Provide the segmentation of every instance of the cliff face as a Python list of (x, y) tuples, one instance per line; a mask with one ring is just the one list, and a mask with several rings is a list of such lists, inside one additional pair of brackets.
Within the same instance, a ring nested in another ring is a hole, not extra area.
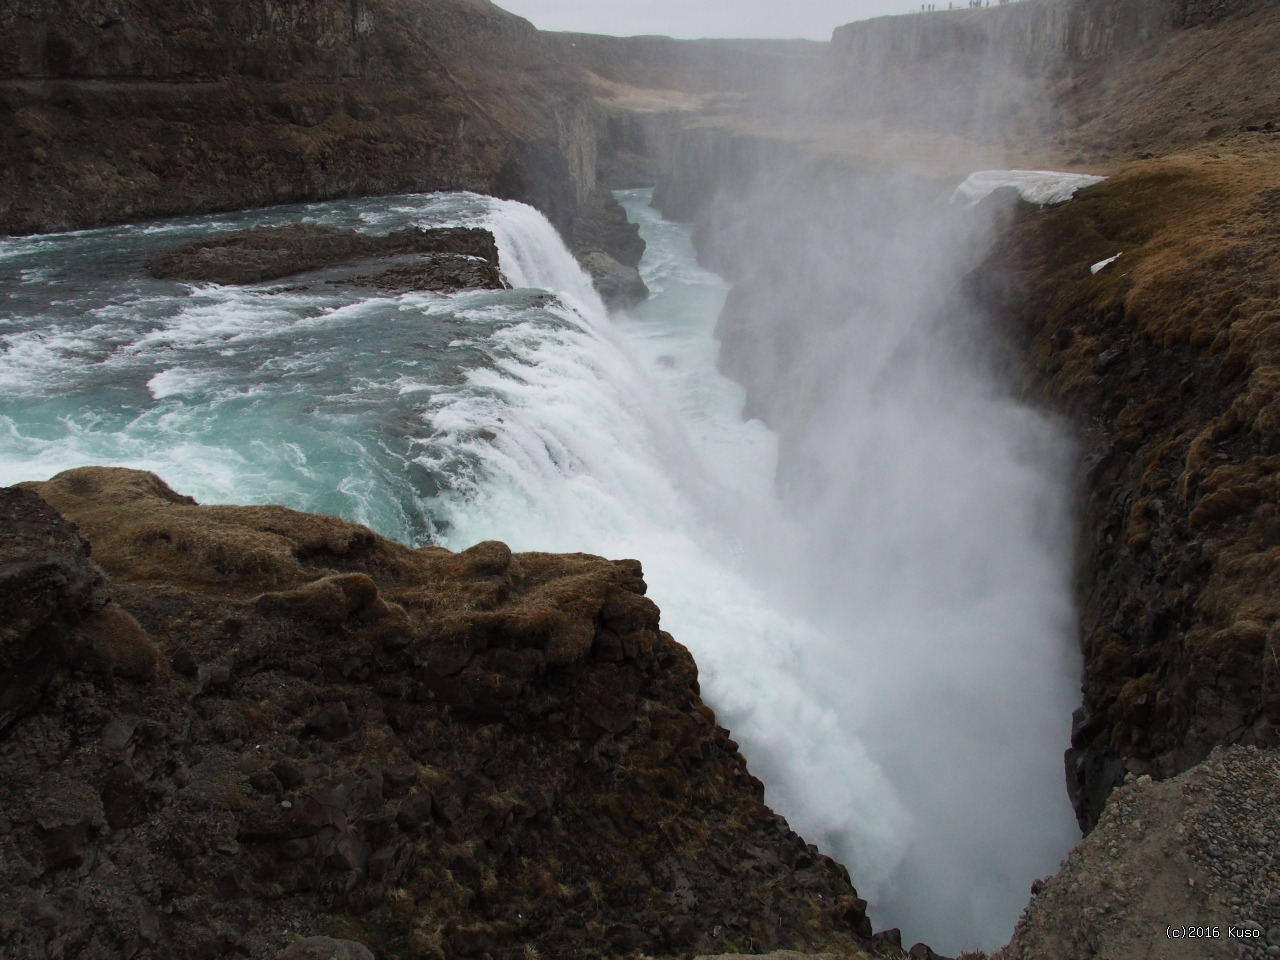
[(1280, 93), (1274, 53), (1278, 27), (1275, 6), (1251, 0), (1026, 0), (1000, 7), (950, 10), (850, 24), (834, 31), (831, 47), (831, 72), (818, 101), (832, 117), (884, 121), (892, 127), (960, 134), (999, 145), (1014, 155), (1029, 148), (1058, 158), (1052, 162), (1111, 162), (1223, 135), (1280, 117)]
[(594, 189), (594, 125), (584, 87), (528, 23), (482, 0), (365, 0), (304, 3), (299, 0), (259, 0), (246, 4), (17, 0), (0, 10), (0, 29), (8, 39), (0, 56), (0, 150), (7, 159), (0, 181), (0, 231), (24, 232), (164, 215), (401, 190), (470, 189), (533, 202), (568, 235), (575, 214)]
[(511, 552), (499, 542), (482, 543), (463, 553), (401, 547), (351, 523), (277, 508), (201, 507), (137, 470), (80, 469), (28, 487), (0, 490), (0, 563), (6, 619), (0, 638), (0, 892), (0, 950), (14, 958), (48, 957), (51, 943), (84, 956), (271, 957), (297, 935), (325, 934), (363, 943), (385, 960), (422, 956), (591, 957), (836, 943), (855, 949), (871, 931), (845, 871), (798, 838), (766, 806), (735, 745), (699, 698), (693, 659), (659, 625), (636, 561)]
[(948, 10), (945, 15), (882, 18), (845, 25), (834, 30), (831, 45), (834, 59), (849, 67), (891, 68), (900, 77), (932, 61), (947, 60), (953, 63), (966, 59), (995, 61), (1031, 74), (1065, 69), (1070, 63), (1117, 57), (1152, 39), (1167, 34), (1187, 21), (1186, 3), (1175, 0), (1024, 0), (998, 8)]
[[(1167, 777), (1198, 764), (1215, 744), (1274, 745), (1280, 738), (1280, 511), (1280, 395), (1277, 382), (1280, 233), (1275, 229), (1280, 145), (1261, 135), (1230, 152), (1208, 151), (1133, 164), (1065, 206), (1042, 212), (1026, 211), (973, 279), (978, 296), (1019, 327), (1028, 345), (1023, 384), (1028, 395), (1070, 415), (1087, 446), (1079, 575), (1082, 646), (1085, 656), (1084, 703), (1074, 719), (1067, 780), (1083, 828), (1092, 828), (1111, 789), (1128, 773)], [(1120, 259), (1094, 276), (1088, 267), (1118, 253)]]

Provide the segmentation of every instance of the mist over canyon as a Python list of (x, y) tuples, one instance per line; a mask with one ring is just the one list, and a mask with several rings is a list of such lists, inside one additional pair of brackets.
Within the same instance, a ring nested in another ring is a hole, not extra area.
[[(1061, 940), (1063, 956), (1088, 955), (1108, 929), (1049, 880), (1084, 831), (1114, 838), (1108, 796), (1133, 777), (1175, 778), (1221, 744), (1274, 745), (1273, 477), (1269, 183), (1280, 89), (1266, 70), (1239, 102), (1215, 94), (1201, 51), (1225, 44), (1224, 76), (1257, 71), (1280, 28), (1273, 12), (1251, 2), (1042, 0), (849, 24), (826, 43), (549, 35), (482, 1), (251, 5), (232, 17), (132, 0), (113, 13), (21, 1), (0, 15), (17, 44), (0, 59), (1, 183), (0, 474), (8, 516), (0, 762), (12, 773), (0, 806), (14, 913), (0, 928), (13, 956), (47, 956), (56, 931), (84, 955), (168, 956), (185, 939), (205, 953), (273, 957), (301, 933), (361, 942), (378, 956), (629, 956), (825, 948), (838, 955), (929, 956)], [(1006, 167), (1089, 173), (1046, 203)], [(1156, 919), (1188, 897), (1227, 897), (1209, 880), (1152, 901)], [(77, 785), (48, 817), (27, 809), (60, 776)], [(101, 919), (141, 915), (143, 936)], [(38, 544), (62, 544), (46, 579)], [(1249, 921), (1275, 921), (1261, 893)]]

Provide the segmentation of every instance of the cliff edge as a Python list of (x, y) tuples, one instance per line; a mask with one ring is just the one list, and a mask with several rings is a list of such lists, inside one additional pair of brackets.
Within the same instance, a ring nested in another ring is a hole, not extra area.
[[(983, 300), (1020, 331), (1027, 348), (1022, 387), (1029, 398), (1069, 414), (1087, 448), (1079, 570), (1084, 702), (1074, 719), (1067, 780), (1083, 828), (1093, 828), (1109, 791), (1129, 773), (1168, 777), (1201, 762), (1216, 744), (1276, 745), (1280, 740), (1280, 511), (1280, 390), (1276, 303), (1280, 295), (1280, 190), (1280, 143), (1262, 133), (1226, 149), (1215, 147), (1130, 164), (1061, 207), (1023, 211), (973, 279)], [(1091, 266), (1118, 257), (1093, 273)]]
[[(83, 956), (274, 957), (298, 937), (323, 936), (353, 942), (334, 956), (423, 957), (593, 957), (834, 944), (857, 956), (871, 929), (845, 871), (792, 833), (767, 807), (736, 746), (699, 698), (696, 669), (687, 651), (661, 630), (637, 563), (581, 555), (517, 554), (492, 541), (459, 553), (402, 547), (352, 523), (275, 507), (199, 506), (146, 472), (83, 467), (41, 483), (0, 490), (0, 598), (6, 614), (0, 640), (0, 944), (7, 958), (37, 958), (58, 950)], [(288, 957), (321, 948), (304, 941)]]

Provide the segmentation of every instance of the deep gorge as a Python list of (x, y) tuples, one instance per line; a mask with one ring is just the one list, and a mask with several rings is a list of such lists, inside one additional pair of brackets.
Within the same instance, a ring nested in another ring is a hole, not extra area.
[[(331, 490), (281, 486), (256, 461), (249, 415), (239, 463), (181, 467), (181, 442), (154, 464), (179, 492), (342, 514), (409, 542), (467, 546), (497, 536), (520, 549), (590, 550), (647, 564), (605, 569), (485, 546), (418, 567), (356, 531), (315, 538), (299, 518), (277, 581), (248, 588), (227, 579), (244, 544), (281, 535), (266, 513), (195, 550), (187, 600), (154, 600), (146, 571), (177, 562), (102, 546), (78, 519), (109, 579), (60, 559), (70, 586), (10, 588), (19, 677), (51, 685), (43, 702), (5, 692), (1, 719), (50, 742), (95, 741), (103, 719), (187, 696), (200, 710), (195, 741), (145, 723), (105, 753), (78, 753), (86, 783), (66, 821), (5, 828), (22, 839), (20, 882), (53, 894), (96, 862), (143, 862), (142, 811), (173, 813), (171, 796), (209, 802), (242, 859), (199, 893), (236, 902), (230, 924), (204, 924), (194, 912), (156, 922), (211, 954), (271, 955), (285, 928), (262, 924), (277, 885), (324, 919), (321, 926), (397, 955), (520, 955), (521, 944), (621, 955), (631, 949), (680, 954), (797, 945), (893, 951), (893, 938), (867, 939), (873, 922), (944, 950), (998, 946), (1031, 881), (1052, 871), (1077, 833), (1095, 830), (1116, 787), (1144, 774), (1163, 780), (1197, 768), (1217, 744), (1274, 746), (1280, 700), (1275, 669), (1274, 149), (1264, 85), (1254, 100), (1215, 102), (1197, 51), (1220, 36), (1223, 69), (1258, 46), (1272, 25), (1249, 3), (1075, 3), (1049, 30), (1037, 0), (946, 30), (930, 17), (843, 29), (842, 67), (824, 61), (823, 45), (546, 37), (488, 5), (337, 4), (302, 16), (290, 3), (255, 6), (237, 23), (125, 4), (120, 20), (79, 10), (54, 27), (40, 4), (17, 4), (0, 25), (30, 40), (2, 64), (3, 228), (18, 233), (276, 203), (462, 187), (538, 207), (616, 301), (636, 299), (637, 239), (609, 189), (653, 188), (655, 208), (691, 226), (699, 261), (731, 286), (680, 265), (689, 309), (720, 314), (711, 336), (666, 347), (650, 303), (635, 310), (634, 338), (616, 358), (594, 293), (545, 233), (551, 226), (525, 207), (499, 241), (514, 286), (559, 290), (560, 304), (516, 292), (464, 293), (461, 308), (432, 306), (429, 344), (405, 328), (393, 351), (411, 366), (384, 383), (373, 352), (351, 370), (347, 425), (377, 419), (372, 390), (407, 398), (396, 437), (361, 452), (338, 430)], [(282, 384), (318, 375), (344, 336), (328, 315), (383, 326), (423, 303), (402, 299), (385, 315), (318, 290), (238, 294), (228, 350), (282, 315), (273, 303), (301, 303), (313, 355), (298, 366), (271, 367), (287, 355), (285, 325), (260, 358)], [(964, 172), (1013, 154), (1112, 175), (1073, 201), (1045, 211), (997, 194), (970, 211), (948, 202)], [(221, 806), (222, 789), (309, 803), (311, 781), (207, 766), (268, 731), (283, 764), (319, 764), (317, 787), (355, 797), (339, 819), (282, 824)], [(80, 518), (182, 499), (146, 481), (87, 474), (41, 494)], [(462, 755), (492, 748), (492, 724), (537, 727), (529, 750), (570, 759), (584, 776), (529, 792), (547, 771), (513, 777)], [(730, 414), (740, 388), (684, 368), (684, 350), (739, 383), (748, 423), (708, 420), (692, 437), (667, 428), (654, 382), (690, 396), (712, 383)], [(1010, 109), (991, 104), (903, 114), (899, 97), (958, 74), (1005, 79)], [(408, 717), (459, 733), (470, 746), (416, 778), (399, 768)], [(175, 407), (198, 395), (218, 361), (149, 374), (141, 406)], [(442, 356), (463, 343), (465, 386), (415, 408), (427, 346)], [(615, 421), (566, 430), (508, 412), (574, 395)], [(144, 935), (109, 934), (164, 956), (148, 917), (172, 895), (138, 889)], [(729, 734), (707, 722), (700, 689), (764, 783), (764, 801), (822, 851), (804, 845), (762, 802)], [(730, 651), (768, 639), (778, 655), (772, 686)], [(423, 214), (410, 198), (390, 213), (341, 200), (363, 229)], [(286, 663), (271, 652), (297, 610), (312, 652)], [(650, 516), (639, 534), (610, 525), (620, 489)], [(563, 827), (630, 853), (578, 860)], [(841, 93), (882, 79), (890, 92), (867, 113)], [(249, 701), (265, 683), (293, 692), (256, 720)], [(560, 500), (539, 506), (531, 489), (548, 478), (573, 477)], [(745, 444), (708, 476), (692, 452)], [(220, 851), (176, 846), (189, 879)], [(662, 836), (679, 854), (665, 861), (643, 826), (661, 810)], [(205, 520), (173, 518), (164, 536), (181, 545)], [(1145, 87), (1144, 71), (1176, 67), (1187, 83)], [(285, 419), (306, 434), (316, 409), (289, 402)], [(675, 639), (631, 598), (649, 589)], [(192, 334), (220, 309), (208, 293), (189, 318)], [(719, 591), (725, 615), (699, 615), (697, 594)], [(39, 402), (76, 424), (75, 394)], [(247, 379), (217, 403), (257, 407)], [(994, 63), (951, 56), (1013, 42)], [(329, 216), (323, 207), (265, 210), (265, 217)], [(362, 480), (360, 463), (387, 456), (391, 469)], [(630, 460), (631, 439), (672, 470)], [(75, 540), (53, 517), (36, 538)], [(203, 762), (196, 794), (177, 771)], [(92, 916), (64, 907), (83, 940)], [(726, 561), (711, 590), (700, 563)], [(104, 346), (102, 370), (133, 349)], [(666, 281), (641, 266), (660, 305)], [(457, 579), (430, 601), (432, 577)]]

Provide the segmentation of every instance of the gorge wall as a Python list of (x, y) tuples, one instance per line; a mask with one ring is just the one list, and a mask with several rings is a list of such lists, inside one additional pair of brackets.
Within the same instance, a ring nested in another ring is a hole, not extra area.
[(129, 0), (105, 4), (83, 0), (17, 0), (0, 8), (0, 30), (7, 39), (0, 57), (0, 150), (7, 159), (0, 177), (0, 232), (28, 232), (285, 202), (413, 190), (468, 189), (527, 201), (543, 210), (568, 237), (595, 184), (593, 120), (585, 86), (530, 24), (482, 0), (370, 0), (312, 3), (272, 0), (242, 4)]
[[(1006, 374), (1031, 401), (1068, 418), (1087, 447), (1078, 575), (1085, 704), (1075, 717), (1067, 780), (1082, 828), (1092, 829), (1112, 788), (1130, 774), (1167, 777), (1198, 764), (1215, 744), (1275, 744), (1276, 708), (1273, 684), (1277, 611), (1272, 591), (1271, 445), (1270, 332), (1276, 238), (1266, 223), (1278, 155), (1273, 118), (1280, 118), (1280, 70), (1267, 54), (1280, 46), (1280, 11), (1260, 3), (1052, 3), (1030, 0), (1003, 8), (952, 11), (852, 24), (836, 31), (827, 81), (808, 103), (827, 98), (846, 119), (888, 118), (908, 127), (962, 129), (997, 154), (1027, 136), (1044, 162), (1067, 166), (1095, 157), (1089, 172), (1114, 173), (1114, 179), (1048, 214), (1023, 210), (988, 259), (953, 294), (999, 321), (987, 333), (1003, 339)], [(807, 209), (831, 228), (864, 218), (841, 199), (861, 177), (891, 185), (916, 176), (916, 190), (940, 197), (969, 170), (964, 152), (951, 159), (951, 173), (903, 154), (897, 171), (884, 154), (849, 137), (813, 135), (721, 110), (687, 115), (665, 139), (655, 203), (673, 217), (696, 221), (701, 258), (738, 282), (721, 317), (722, 365), (748, 387), (747, 413), (779, 425), (786, 421), (773, 398), (810, 376), (787, 359), (799, 356), (786, 316), (835, 317), (846, 296), (825, 299), (806, 278), (818, 253), (777, 239), (789, 205)], [(938, 108), (948, 90), (1013, 76), (1019, 83), (996, 88), (1032, 112), (987, 114), (991, 103), (951, 113)], [(1123, 249), (1120, 265), (1094, 278), (1087, 267)], [(1061, 134), (1074, 115), (1084, 121), (1077, 134)], [(762, 195), (785, 199), (751, 208)]]
[(1274, 119), (1280, 105), (1274, 83), (1275, 11), (1264, 4), (1243, 0), (1027, 0), (998, 7), (954, 10), (860, 22), (837, 28), (831, 42), (831, 75), (820, 100), (832, 115), (883, 121), (893, 129), (909, 128), (993, 141), (1014, 156), (1030, 152), (1044, 162), (1112, 162), (1148, 152), (1158, 153)]
[[(1085, 654), (1084, 704), (1075, 714), (1067, 780), (1083, 827), (1092, 828), (1111, 789), (1130, 773), (1165, 778), (1199, 763), (1218, 744), (1273, 746), (1280, 742), (1280, 596), (1277, 592), (1280, 536), (1273, 490), (1280, 476), (1275, 305), (1280, 248), (1274, 217), (1280, 145), (1263, 134), (1232, 149), (1134, 163), (1068, 205), (1044, 212), (1025, 210), (972, 280), (976, 294), (1019, 330), (1027, 349), (1022, 378), (1025, 394), (1069, 415), (1086, 445), (1078, 583), (1082, 647)], [(1094, 276), (1088, 266), (1118, 253), (1119, 261)]]

